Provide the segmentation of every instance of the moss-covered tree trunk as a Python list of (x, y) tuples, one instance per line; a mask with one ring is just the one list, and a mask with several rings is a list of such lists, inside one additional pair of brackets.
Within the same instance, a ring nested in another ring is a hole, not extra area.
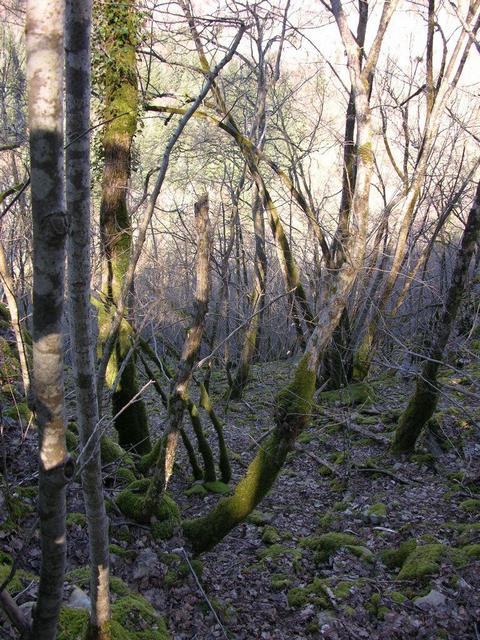
[(73, 466), (68, 455), (65, 438), (65, 408), (64, 404), (62, 322), (64, 299), (64, 269), (66, 254), (67, 223), (64, 198), (63, 148), (64, 144), (63, 129), (64, 40), (63, 35), (64, 1), (56, 0), (47, 3), (40, 0), (28, 0), (26, 19), (26, 37), (29, 129), (33, 239), (33, 356), (32, 377), (33, 403), (39, 435), (39, 505), (41, 548), (41, 565), (38, 595), (30, 638), (34, 640), (55, 640), (58, 616), (62, 602), (66, 551), (66, 485), (73, 472)]
[(406, 409), (399, 420), (392, 445), (393, 452), (406, 453), (413, 451), (417, 440), (424, 426), (433, 415), (437, 404), (439, 391), (437, 377), (443, 356), (461, 301), (467, 280), (469, 267), (474, 250), (477, 246), (480, 230), (480, 182), (477, 187), (474, 203), (470, 211), (459, 248), (443, 313), (437, 322), (432, 332), (436, 339), (417, 381), (416, 389)]
[(100, 449), (100, 434), (98, 430), (98, 407), (95, 372), (95, 344), (90, 286), (91, 278), (90, 243), (90, 151), (89, 136), (84, 134), (90, 127), (90, 71), (91, 65), (90, 52), (91, 0), (66, 0), (66, 135), (67, 139), (66, 162), (66, 196), (69, 221), (68, 250), (68, 284), (70, 307), (70, 320), (78, 423), (81, 442), (82, 485), (87, 519), (91, 573), (90, 586), (91, 611), (88, 635), (89, 640), (110, 640), (109, 541), (108, 528), (109, 524), (104, 501)]
[[(101, 62), (98, 66), (96, 81), (101, 91), (104, 102), (102, 115), (106, 122), (103, 134), (104, 165), (100, 214), (101, 239), (104, 261), (102, 288), (103, 297), (98, 314), (100, 344), (107, 339), (113, 314), (122, 292), (122, 285), (128, 269), (132, 247), (132, 227), (127, 202), (127, 197), (131, 170), (132, 146), (137, 127), (138, 95), (136, 68), (137, 13), (134, 0), (113, 4), (105, 0), (97, 5), (97, 49), (103, 53)], [(123, 371), (112, 395), (112, 410), (114, 415), (127, 406), (115, 420), (115, 427), (118, 433), (119, 443), (125, 448), (144, 454), (150, 450), (150, 444), (146, 411), (142, 399), (131, 402), (138, 392), (135, 358), (131, 353), (131, 325), (122, 321), (114, 350), (108, 364), (106, 375), (106, 383), (111, 387), (122, 365)]]
[(180, 433), (185, 409), (189, 403), (188, 390), (194, 364), (200, 349), (208, 310), (210, 286), (210, 262), (212, 239), (209, 219), (208, 196), (204, 195), (194, 206), (197, 233), (196, 286), (192, 323), (187, 332), (168, 403), (169, 421), (164, 445), (160, 449), (159, 455), (155, 466), (151, 483), (146, 495), (144, 509), (146, 514), (154, 512), (154, 508), (161, 494), (165, 491), (172, 473), (178, 440)]

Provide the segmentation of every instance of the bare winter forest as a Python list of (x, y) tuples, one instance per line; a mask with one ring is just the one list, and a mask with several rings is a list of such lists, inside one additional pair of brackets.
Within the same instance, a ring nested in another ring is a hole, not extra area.
[(0, 640), (214, 640), (391, 639), (480, 640), (480, 45), (480, 0), (3, 0), (0, 11)]

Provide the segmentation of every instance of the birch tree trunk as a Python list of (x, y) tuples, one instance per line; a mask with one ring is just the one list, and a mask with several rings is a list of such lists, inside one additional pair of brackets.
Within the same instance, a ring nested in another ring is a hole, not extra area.
[(64, 1), (52, 0), (47, 3), (40, 0), (29, 0), (27, 4), (26, 29), (28, 99), (28, 121), (30, 133), (30, 147), (33, 241), (33, 403), (39, 434), (39, 503), (42, 558), (38, 598), (31, 635), (32, 640), (54, 640), (59, 612), (62, 600), (66, 550), (65, 516), (66, 512), (65, 489), (74, 469), (67, 453), (65, 439), (62, 326), (64, 291), (64, 271), (67, 224), (64, 201), (63, 154), (63, 80), (64, 48), (63, 33)]
[(90, 252), (90, 142), (88, 133), (90, 122), (90, 52), (91, 0), (67, 0), (66, 5), (66, 183), (67, 212), (69, 221), (68, 250), (68, 285), (73, 359), (78, 421), (82, 450), (79, 460), (82, 465), (82, 482), (88, 530), (91, 572), (90, 595), (92, 605), (89, 634), (90, 640), (110, 640), (109, 620), (110, 616), (108, 525), (103, 493), (100, 448), (100, 435), (96, 428), (98, 421), (98, 409), (95, 372), (95, 347), (90, 286), (91, 275)]
[(421, 373), (417, 381), (416, 390), (403, 414), (401, 415), (392, 445), (393, 452), (404, 453), (413, 451), (417, 440), (424, 426), (433, 415), (437, 404), (439, 392), (437, 377), (445, 348), (455, 321), (467, 280), (469, 267), (473, 253), (477, 245), (480, 231), (480, 182), (477, 187), (473, 205), (470, 211), (459, 248), (443, 314), (438, 320), (431, 333), (436, 337), (428, 358), (423, 365)]

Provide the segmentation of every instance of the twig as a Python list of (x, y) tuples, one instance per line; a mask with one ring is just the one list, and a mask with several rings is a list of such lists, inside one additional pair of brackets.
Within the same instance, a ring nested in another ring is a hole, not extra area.
[(340, 475), (337, 469), (329, 462), (323, 458), (321, 458), (315, 454), (302, 447), (297, 445), (296, 450), (300, 452), (305, 454), (316, 462), (321, 466), (323, 466), (327, 468), (331, 471), (333, 475), (338, 476)]
[(196, 573), (184, 548), (181, 546), (180, 550), (183, 554), (200, 591), (205, 600), (213, 614), (223, 633), (224, 637), (228, 640), (228, 636), (226, 630), (219, 617), (216, 611), (203, 588)]

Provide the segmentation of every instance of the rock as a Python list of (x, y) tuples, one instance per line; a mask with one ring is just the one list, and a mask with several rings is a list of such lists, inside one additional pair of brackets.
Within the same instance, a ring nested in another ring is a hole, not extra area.
[(415, 599), (414, 604), (419, 608), (425, 611), (432, 609), (439, 608), (445, 606), (447, 600), (445, 596), (440, 592), (435, 590), (431, 590), (427, 595), (419, 598)]
[(79, 587), (75, 586), (73, 590), (67, 603), (68, 608), (80, 609), (84, 609), (91, 610), (91, 603), (90, 599), (86, 593), (81, 589)]
[(320, 612), (317, 616), (317, 623), (321, 629), (325, 625), (332, 623), (336, 618), (335, 614), (332, 611), (326, 610)]
[(144, 548), (138, 555), (135, 562), (133, 574), (133, 579), (138, 580), (156, 573), (157, 572), (158, 558), (155, 552), (149, 548)]

